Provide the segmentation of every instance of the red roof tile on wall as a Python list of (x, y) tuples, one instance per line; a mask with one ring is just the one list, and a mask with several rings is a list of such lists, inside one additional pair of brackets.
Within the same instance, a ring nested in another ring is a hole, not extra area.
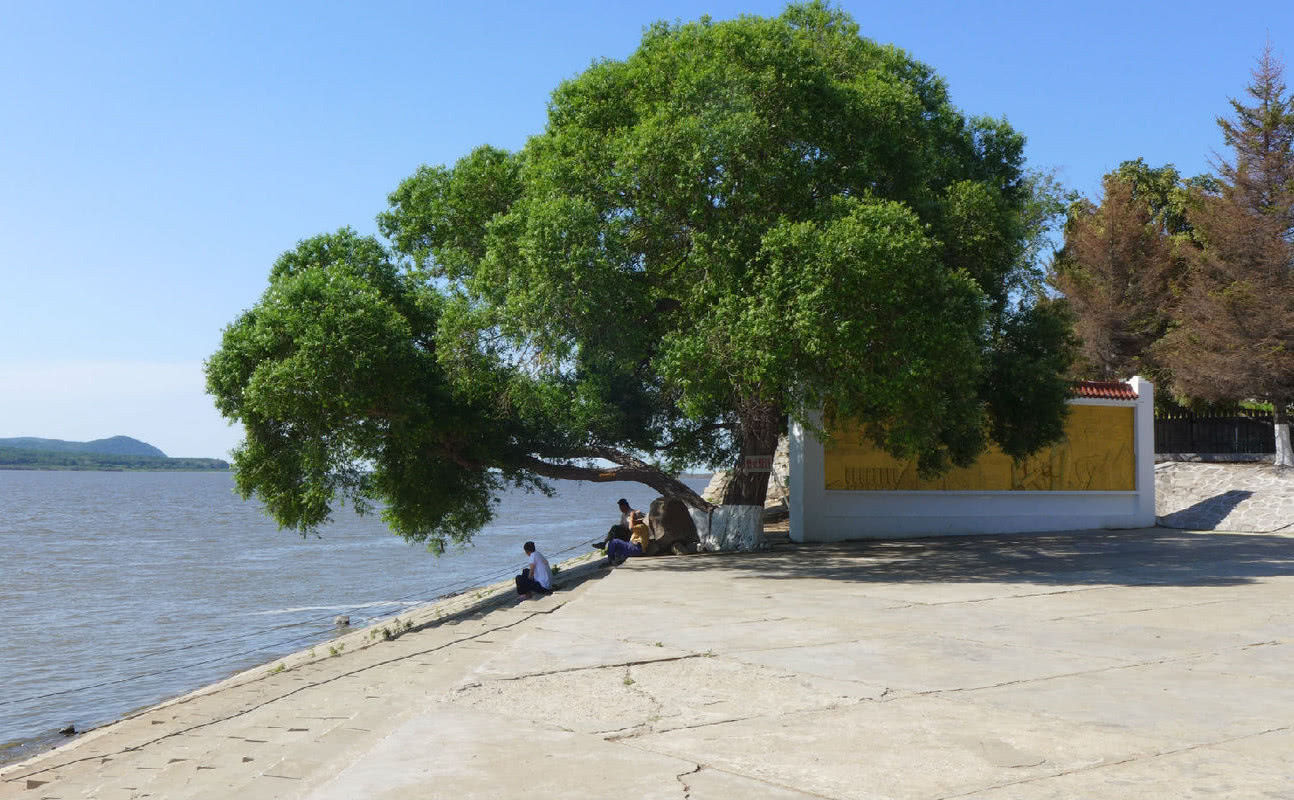
[(1130, 384), (1119, 381), (1077, 381), (1072, 384), (1075, 397), (1086, 399), (1128, 400), (1137, 400), (1137, 394)]

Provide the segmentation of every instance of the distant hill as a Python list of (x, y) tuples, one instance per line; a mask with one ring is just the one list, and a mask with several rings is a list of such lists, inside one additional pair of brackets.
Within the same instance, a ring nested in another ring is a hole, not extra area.
[(29, 437), (0, 439), (0, 470), (197, 471), (221, 471), (229, 469), (229, 463), (218, 459), (188, 458), (170, 458), (156, 447), (127, 436), (115, 436), (110, 438), (84, 442), (77, 442)]
[(79, 442), (31, 437), (21, 437), (0, 439), (0, 448), (13, 448), (64, 453), (91, 453), (107, 455), (141, 456), (167, 458), (166, 454), (158, 448), (133, 438), (125, 436), (113, 436), (113, 437), (85, 442)]

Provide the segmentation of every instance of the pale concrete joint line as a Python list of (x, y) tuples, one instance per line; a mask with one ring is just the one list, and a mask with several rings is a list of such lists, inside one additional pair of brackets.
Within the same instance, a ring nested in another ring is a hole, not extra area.
[[(743, 717), (735, 717), (675, 727), (664, 727), (658, 730), (646, 723), (642, 723), (617, 730), (628, 731), (627, 733), (619, 734), (614, 731), (606, 731), (614, 735), (603, 737), (606, 742), (625, 742), (648, 734), (663, 733), (668, 733), (680, 730), (690, 730), (742, 722), (767, 716), (769, 715), (751, 715)], [(805, 712), (817, 712), (824, 709), (806, 709)]]
[[(1024, 599), (1031, 598), (1085, 592), (1108, 590), (1115, 587), (1107, 585), (1099, 585), (1069, 589), (1021, 594), (1012, 594), (996, 595), (989, 597), (960, 600), (954, 600), (925, 603), (918, 601), (911, 601), (912, 603), (925, 607), (934, 607), (946, 605), (973, 604), (991, 602), (1002, 600)], [(1148, 584), (1133, 584), (1134, 587)]]
[[(711, 658), (715, 656), (707, 652), (687, 654), (680, 656), (666, 657), (611, 663), (598, 664), (570, 667), (552, 670), (491, 678), (486, 679), (493, 682), (516, 681), (526, 680), (532, 678), (577, 672), (604, 669), (625, 668), (644, 665), (674, 662), (697, 658)], [(463, 685), (460, 689), (472, 688), (481, 686), (482, 682), (473, 682)]]
[[(1043, 682), (1072, 677), (1097, 674), (1107, 672), (1193, 660), (1212, 655), (1217, 655), (1220, 651), (1196, 652), (1127, 664), (1119, 664), (1087, 670), (1028, 678), (1017, 679), (989, 685), (936, 689), (907, 693), (899, 697), (893, 698), (928, 696), (988, 690), (1009, 686)], [(1223, 649), (1243, 650), (1280, 644), (1278, 640), (1251, 643)]]
[(1243, 740), (1294, 730), (1294, 726), (1284, 726), (1209, 742), (1205, 742), (1169, 750), (1128, 757), (1120, 760), (1082, 766), (1047, 775), (1036, 776), (978, 788), (970, 791), (941, 797), (935, 800), (955, 800), (985, 791), (1043, 781), (1079, 773), (1172, 756), (1201, 749), (1224, 745)]

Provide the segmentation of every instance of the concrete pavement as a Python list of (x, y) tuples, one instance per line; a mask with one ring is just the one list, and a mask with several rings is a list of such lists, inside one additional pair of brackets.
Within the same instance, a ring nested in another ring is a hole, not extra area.
[(782, 798), (1294, 798), (1294, 537), (1152, 530), (789, 546), (765, 553), (641, 559), (548, 598), (493, 609), (430, 608), (402, 621), (394, 639), (357, 631), (333, 655), (303, 653), (92, 733), (66, 747), (0, 772), (0, 797), (201, 798)]

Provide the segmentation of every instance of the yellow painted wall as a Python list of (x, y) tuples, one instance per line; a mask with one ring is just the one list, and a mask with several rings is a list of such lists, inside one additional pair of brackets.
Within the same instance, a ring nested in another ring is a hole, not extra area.
[(1135, 489), (1134, 407), (1124, 406), (1073, 405), (1067, 421), (1065, 441), (1018, 464), (994, 447), (969, 468), (956, 468), (934, 480), (921, 480), (917, 475), (915, 459), (903, 463), (874, 447), (857, 426), (848, 426), (834, 432), (832, 443), (824, 448), (826, 490), (1113, 491), (1131, 491)]

